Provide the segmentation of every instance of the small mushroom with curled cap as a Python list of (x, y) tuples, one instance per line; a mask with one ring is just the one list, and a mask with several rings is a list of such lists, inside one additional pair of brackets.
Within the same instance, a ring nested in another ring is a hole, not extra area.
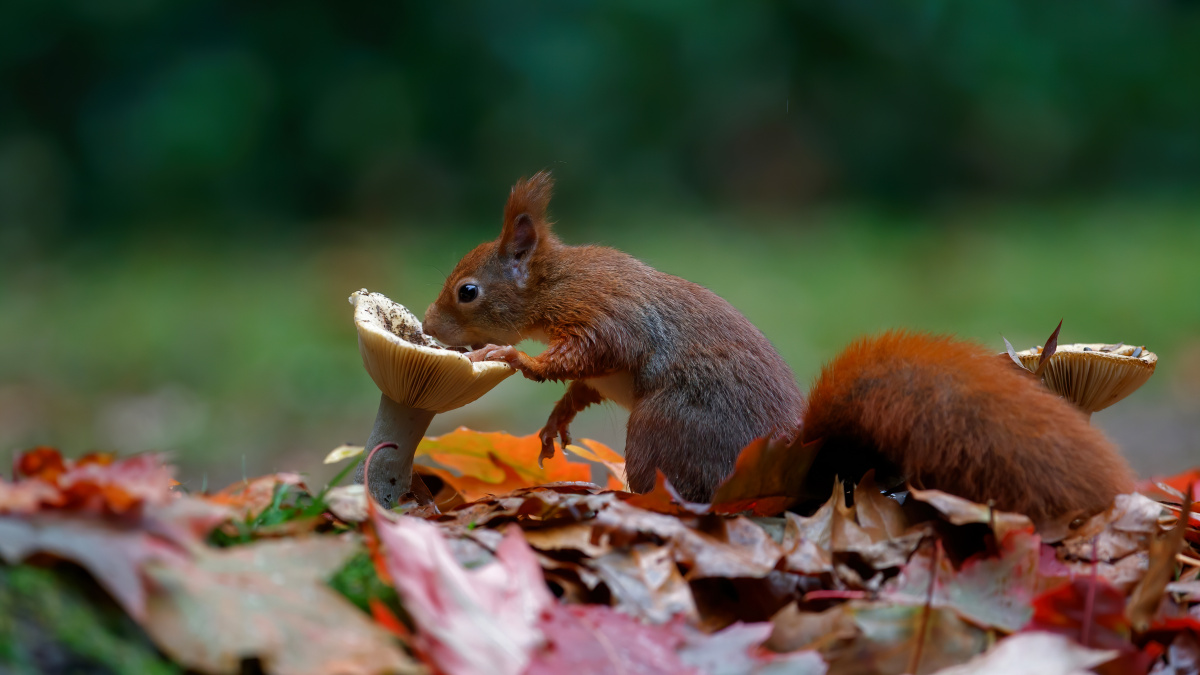
[[(365, 447), (368, 452), (380, 443), (393, 442), (398, 446), (381, 449), (374, 457), (368, 488), (377, 501), (386, 507), (394, 505), (410, 488), (413, 462), (416, 449), (435, 414), (461, 407), (475, 400), (516, 371), (510, 365), (494, 361), (472, 362), (462, 353), (443, 347), (423, 333), (421, 323), (409, 310), (381, 294), (361, 289), (350, 296), (364, 367), (382, 393), (375, 423)], [(354, 479), (363, 483), (363, 466), (360, 462)]]
[[(1156, 369), (1157, 357), (1154, 353), (1135, 345), (1094, 343), (1059, 344), (1042, 370), (1042, 379), (1048, 388), (1073, 403), (1087, 415), (1108, 407), (1130, 395), (1147, 381)], [(1027, 370), (1037, 371), (1043, 348), (1036, 347), (1015, 353), (1016, 357)]]

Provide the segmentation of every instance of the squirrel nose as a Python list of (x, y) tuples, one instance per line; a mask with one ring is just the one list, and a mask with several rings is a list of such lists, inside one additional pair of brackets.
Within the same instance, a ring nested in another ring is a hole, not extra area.
[(438, 334), (441, 328), (439, 318), (439, 314), (436, 309), (436, 303), (430, 305), (425, 313), (422, 328), (425, 333), (441, 340)]

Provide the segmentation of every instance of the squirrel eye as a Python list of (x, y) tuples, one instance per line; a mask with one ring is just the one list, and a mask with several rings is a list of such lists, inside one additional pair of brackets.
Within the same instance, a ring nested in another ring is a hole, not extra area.
[(465, 284), (458, 289), (458, 299), (460, 303), (468, 303), (474, 300), (478, 295), (478, 287), (474, 284)]

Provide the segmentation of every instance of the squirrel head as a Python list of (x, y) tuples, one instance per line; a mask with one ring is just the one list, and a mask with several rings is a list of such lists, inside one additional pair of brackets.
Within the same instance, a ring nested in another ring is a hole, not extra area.
[(498, 239), (480, 245), (463, 257), (446, 280), (437, 300), (427, 308), (424, 320), (424, 331), (449, 345), (477, 348), (489, 343), (504, 345), (516, 344), (534, 328), (531, 308), (536, 304), (545, 259), (559, 243), (552, 233), (546, 213), (554, 182), (549, 172), (542, 171), (527, 179), (520, 180), (513, 186), (505, 208), (502, 230)]

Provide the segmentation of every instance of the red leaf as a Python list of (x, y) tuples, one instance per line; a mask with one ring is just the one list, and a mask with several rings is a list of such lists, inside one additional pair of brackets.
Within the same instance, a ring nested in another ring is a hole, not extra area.
[(377, 598), (369, 597), (368, 603), (372, 616), (376, 622), (393, 635), (405, 642), (409, 641), (413, 637), (407, 628), (385, 604)]
[(699, 504), (685, 501), (670, 484), (661, 470), (656, 470), (656, 483), (654, 489), (647, 493), (637, 494), (620, 495), (626, 503), (641, 509), (669, 515), (696, 515), (708, 513), (710, 506), (706, 504)]
[(18, 456), (14, 462), (14, 478), (18, 480), (22, 478), (39, 479), (44, 480), (49, 483), (55, 483), (59, 475), (66, 471), (64, 460), (56, 449), (45, 446), (40, 446)]
[(147, 504), (160, 507), (172, 499), (172, 468), (163, 463), (160, 456), (151, 454), (138, 455), (117, 461), (110, 454), (87, 455), (76, 461), (64, 460), (56, 449), (40, 447), (18, 456), (14, 462), (17, 479), (15, 485), (0, 481), (0, 513), (8, 512), (31, 514), (48, 507), (76, 511), (89, 511), (97, 513), (125, 514)]
[(1034, 375), (1040, 377), (1044, 369), (1047, 365), (1057, 349), (1058, 339), (1062, 324), (1061, 318), (1058, 326), (1047, 340), (1044, 346), (1036, 369)]
[(525, 673), (529, 675), (597, 675), (611, 673), (627, 673), (631, 675), (682, 675), (699, 672), (685, 665), (675, 651), (684, 644), (684, 637), (676, 629), (677, 624), (647, 625), (608, 607), (596, 605), (568, 606), (555, 603), (547, 608), (541, 619), (540, 625), (546, 637), (546, 644), (532, 654), (532, 661)]

